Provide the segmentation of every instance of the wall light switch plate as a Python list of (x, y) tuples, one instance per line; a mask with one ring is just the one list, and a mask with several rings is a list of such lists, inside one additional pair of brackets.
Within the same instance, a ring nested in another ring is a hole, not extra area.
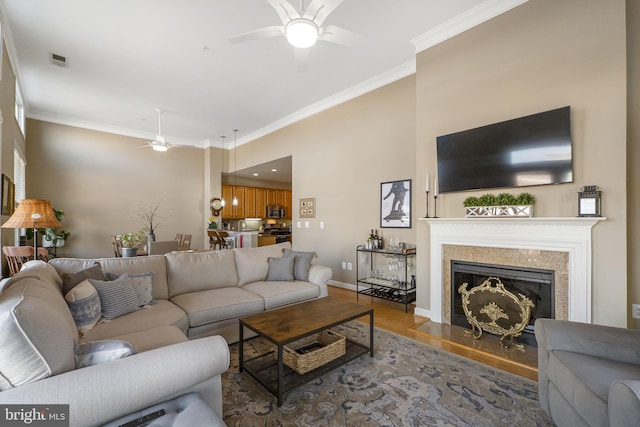
[(632, 317), (636, 319), (640, 319), (640, 304), (632, 304)]
[(351, 271), (352, 269), (352, 264), (353, 263), (349, 262), (347, 264), (347, 270)]
[(320, 229), (324, 229), (324, 222), (322, 221), (319, 223)]
[(309, 228), (310, 224), (309, 221), (305, 221), (304, 224), (305, 228)]
[(301, 223), (299, 220), (297, 223), (297, 228), (301, 228)]
[(345, 270), (347, 269), (347, 265), (346, 261), (342, 261), (342, 269)]

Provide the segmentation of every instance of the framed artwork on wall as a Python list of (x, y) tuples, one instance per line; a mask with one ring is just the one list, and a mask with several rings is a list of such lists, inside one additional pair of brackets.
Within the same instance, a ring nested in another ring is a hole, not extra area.
[(3, 174), (2, 175), (1, 202), (0, 201), (1, 211), (1, 215), (12, 215), (15, 209), (15, 187), (7, 175)]
[(387, 182), (381, 183), (380, 210), (380, 228), (411, 228), (411, 179)]
[(316, 206), (315, 198), (300, 198), (299, 201), (299, 218), (315, 218)]

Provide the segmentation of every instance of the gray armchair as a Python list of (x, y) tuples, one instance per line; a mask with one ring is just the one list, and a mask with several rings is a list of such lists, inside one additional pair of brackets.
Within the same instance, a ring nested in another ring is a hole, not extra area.
[(535, 334), (538, 344), (538, 384), (540, 405), (547, 411), (558, 426), (640, 426), (640, 330), (635, 330), (549, 319), (537, 319), (535, 323)]

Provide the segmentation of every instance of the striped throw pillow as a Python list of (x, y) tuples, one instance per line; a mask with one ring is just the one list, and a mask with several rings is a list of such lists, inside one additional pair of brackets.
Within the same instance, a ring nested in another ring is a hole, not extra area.
[(90, 283), (96, 288), (99, 296), (101, 305), (102, 317), (107, 320), (114, 319), (118, 317), (135, 311), (139, 309), (138, 297), (132, 285), (132, 281), (128, 274), (124, 274), (117, 279), (112, 281), (106, 281), (89, 279)]

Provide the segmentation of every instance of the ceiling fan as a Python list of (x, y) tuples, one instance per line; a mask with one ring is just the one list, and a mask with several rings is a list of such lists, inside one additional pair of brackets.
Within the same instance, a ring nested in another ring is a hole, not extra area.
[(150, 147), (156, 151), (162, 152), (166, 152), (169, 148), (173, 147), (171, 144), (167, 143), (162, 135), (161, 128), (161, 115), (163, 112), (163, 110), (159, 108), (156, 108), (156, 112), (158, 113), (158, 133), (154, 140), (150, 141), (145, 145), (139, 148)]
[(295, 49), (296, 58), (300, 69), (308, 54), (308, 49), (319, 40), (344, 45), (352, 45), (357, 42), (360, 36), (352, 32), (333, 25), (323, 25), (325, 19), (345, 0), (312, 0), (304, 10), (304, 0), (300, 0), (300, 13), (287, 0), (265, 0), (275, 9), (283, 25), (276, 25), (263, 28), (235, 36), (228, 39), (231, 43), (241, 43), (271, 37), (284, 36)]

